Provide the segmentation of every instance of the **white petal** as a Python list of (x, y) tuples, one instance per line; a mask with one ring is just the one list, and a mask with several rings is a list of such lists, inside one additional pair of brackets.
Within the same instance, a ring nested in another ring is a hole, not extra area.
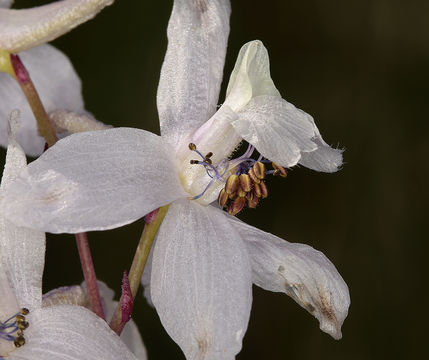
[[(45, 248), (45, 234), (41, 232), (17, 226), (12, 223), (0, 215), (0, 257), (2, 262), (10, 284), (14, 290), (20, 306), (32, 309), (40, 306), (42, 295), (41, 289), (44, 264)], [(14, 180), (18, 174), (26, 165), (26, 160), (25, 155), (22, 149), (16, 141), (14, 135), (17, 125), (17, 119), (12, 116), (11, 119), (9, 133), (9, 143), (6, 160), (4, 175), (2, 179), (1, 190), (2, 192), (6, 190)]]
[[(59, 109), (63, 109), (80, 113), (84, 113), (84, 106), (81, 91), (81, 82), (67, 56), (50, 45), (43, 45), (21, 53), (20, 56), (30, 75), (44, 105), (46, 110), (49, 112)], [(18, 135), (18, 140), (28, 155), (33, 156), (37, 156), (41, 154), (43, 150), (45, 142), (38, 134), (36, 121), (24, 95), (16, 81), (5, 73), (0, 73), (0, 145), (6, 146), (7, 142), (6, 133), (6, 125), (7, 114), (14, 109), (20, 109), (21, 113), (21, 129)]]
[(128, 128), (119, 128), (75, 134), (62, 139), (39, 158), (28, 166), (28, 171), (23, 173), (6, 191), (0, 205), (1, 211), (13, 221), (20, 225), (55, 233), (64, 232), (74, 233), (92, 230), (103, 230), (118, 227), (134, 221), (157, 208), (186, 195), (178, 180), (177, 171), (172, 161), (174, 153), (162, 138), (146, 131)]
[(54, 2), (46, 5), (27, 9), (14, 10), (8, 9), (0, 9), (0, 48), (7, 51), (15, 53), (19, 52), (53, 40), (58, 37), (66, 33), (82, 23), (92, 18), (106, 6), (112, 4), (114, 0), (65, 0)]
[(109, 327), (106, 322), (90, 311), (82, 307), (70, 305), (60, 305), (39, 309), (30, 313), (27, 317), (30, 324), (29, 328), (25, 331), (26, 344), (9, 355), (8, 360), (83, 360), (118, 360), (135, 360), (136, 358), (119, 338)]
[(250, 101), (252, 97), (263, 95), (280, 96), (280, 94), (276, 88), (271, 78), (270, 73), (268, 52), (261, 41), (256, 40), (247, 43), (241, 48), (233, 71), (228, 84), (227, 93), (225, 104), (231, 107), (232, 110), (237, 111), (241, 109)]
[(342, 154), (343, 150), (330, 147), (322, 138), (320, 134), (318, 129), (316, 127), (315, 132), (315, 138), (312, 140), (317, 144), (317, 149), (311, 152), (302, 152), (301, 157), (299, 164), (311, 169), (322, 172), (333, 172), (338, 171), (342, 164)]
[(297, 164), (301, 157), (301, 153), (305, 151), (308, 152), (316, 150), (318, 145), (313, 141), (315, 134), (315, 127), (314, 122), (311, 116), (281, 98), (277, 96), (258, 96), (251, 99), (247, 105), (238, 114), (238, 118), (231, 123), (235, 129), (243, 138), (254, 146), (266, 158), (284, 167), (290, 167)]
[(13, 0), (0, 0), (0, 8), (10, 8), (12, 4), (15, 1)]
[[(147, 355), (146, 350), (142, 339), (138, 329), (134, 321), (131, 319), (125, 326), (120, 336), (122, 340), (136, 357), (137, 359), (142, 360), (147, 360)], [(114, 293), (105, 283), (98, 281), (100, 295), (104, 304), (105, 315), (109, 322), (110, 321), (119, 302), (113, 300)]]
[(230, 217), (233, 224), (244, 238), (251, 259), (253, 274), (253, 282), (264, 289), (276, 292), (284, 292), (319, 320), (321, 330), (329, 334), (336, 339), (341, 339), (341, 327), (347, 315), (350, 302), (348, 287), (332, 263), (328, 260), (324, 254), (307, 245), (295, 243), (290, 243), (273, 235), (250, 226), (234, 218)]
[(105, 124), (95, 119), (89, 114), (79, 114), (74, 112), (63, 110), (57, 110), (50, 113), (49, 114), (50, 119), (54, 125), (57, 133), (65, 133), (63, 132), (72, 133), (84, 132), (88, 131), (105, 130), (113, 127)]
[(176, 145), (182, 136), (195, 129), (209, 119), (215, 112), (218, 99), (223, 70), (229, 27), (230, 4), (228, 0), (175, 0), (172, 13), (168, 27), (168, 47), (162, 70), (158, 91), (157, 102), (162, 135), (167, 137), (172, 144)]
[(169, 335), (177, 342), (189, 360), (203, 359), (208, 360), (220, 359), (227, 360), (234, 359), (236, 354), (240, 351), (242, 339), (246, 330), (251, 306), (251, 276), (247, 251), (239, 235), (229, 223), (222, 211), (210, 206), (202, 206), (189, 200), (180, 200), (171, 205), (159, 231), (153, 256), (151, 286), (152, 299), (162, 322)]

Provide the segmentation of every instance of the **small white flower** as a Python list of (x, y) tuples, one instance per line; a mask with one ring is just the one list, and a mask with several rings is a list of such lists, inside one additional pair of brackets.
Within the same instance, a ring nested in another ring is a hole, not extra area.
[[(242, 48), (230, 80), (224, 104), (216, 111), (229, 29), (230, 1), (176, 0), (168, 29), (169, 44), (161, 75), (157, 99), (162, 137), (140, 130), (123, 128), (73, 135), (59, 142), (28, 167), (28, 172), (20, 176), (8, 190), (1, 205), (7, 215), (19, 224), (51, 232), (76, 232), (107, 229), (127, 224), (164, 205), (172, 203), (160, 228), (144, 279), (162, 322), (168, 333), (180, 346), (188, 359), (232, 359), (241, 350), (241, 342), (246, 330), (252, 301), (251, 282), (268, 290), (284, 292), (319, 319), (321, 328), (337, 339), (341, 337), (341, 326), (347, 314), (350, 301), (347, 286), (331, 262), (321, 253), (306, 245), (290, 243), (241, 222), (211, 204), (216, 199), (228, 176), (238, 171), (249, 172), (250, 154), (255, 147), (264, 158), (286, 168), (299, 164), (320, 171), (335, 172), (342, 163), (341, 151), (329, 147), (322, 139), (312, 117), (282, 99), (270, 76), (267, 51), (260, 41), (250, 42)], [(230, 159), (231, 154), (243, 138), (251, 145), (249, 152), (238, 159)], [(192, 165), (199, 150), (201, 159)]]
[[(84, 307), (73, 305), (59, 304), (51, 299), (51, 303), (42, 303), (42, 279), (45, 251), (45, 233), (16, 226), (0, 214), (0, 359), (39, 360), (78, 360), (85, 359), (98, 360), (137, 359), (128, 348), (138, 354), (141, 360), (146, 360), (145, 350), (134, 324), (128, 329), (127, 347), (109, 327), (106, 322)], [(15, 124), (12, 124), (9, 134), (9, 143), (5, 168), (1, 186), (1, 193), (7, 188), (20, 171), (26, 168), (25, 153), (15, 140), (14, 131)], [(103, 293), (109, 314), (115, 304), (111, 299), (111, 294), (104, 289)]]
[[(106, 6), (112, 4), (114, 0), (67, 0), (57, 1), (43, 6), (19, 10), (9, 9), (13, 2), (9, 0), (0, 0), (0, 71), (3, 63), (7, 62), (10, 53), (18, 53), (29, 72), (44, 105), (48, 113), (58, 109), (63, 109), (81, 114), (86, 114), (81, 93), (81, 82), (67, 56), (50, 45), (44, 44), (62, 35), (82, 23), (92, 18)], [(29, 156), (37, 156), (41, 154), (45, 143), (42, 137), (38, 136), (37, 125), (28, 103), (16, 81), (7, 74), (0, 72), (0, 145), (6, 148), (7, 144), (7, 115), (14, 109), (21, 109), (21, 129), (17, 139)]]

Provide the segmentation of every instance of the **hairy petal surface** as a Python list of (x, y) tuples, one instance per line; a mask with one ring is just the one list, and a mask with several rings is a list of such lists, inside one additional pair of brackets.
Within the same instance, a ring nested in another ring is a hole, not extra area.
[(348, 287), (332, 263), (328, 260), (324, 254), (307, 245), (296, 243), (290, 243), (269, 233), (264, 232), (246, 224), (232, 217), (229, 217), (232, 225), (239, 231), (245, 241), (251, 260), (253, 276), (253, 283), (269, 291), (285, 293), (319, 320), (321, 330), (329, 334), (336, 339), (341, 339), (341, 327), (347, 315), (350, 302)]
[(317, 144), (317, 149), (311, 152), (302, 152), (301, 157), (299, 164), (311, 169), (322, 172), (333, 172), (338, 171), (342, 164), (342, 157), (343, 150), (330, 147), (322, 138), (318, 129), (315, 127), (315, 138), (312, 140)]
[(6, 50), (13, 53), (19, 52), (53, 40), (92, 18), (106, 6), (112, 4), (114, 0), (62, 0), (29, 9), (22, 9), (18, 10), (8, 9), (0, 9), (0, 49)]
[(25, 333), (27, 344), (11, 353), (8, 359), (13, 360), (83, 360), (115, 360), (119, 359), (130, 360), (135, 360), (136, 358), (122, 341), (109, 327), (106, 322), (90, 311), (80, 306), (68, 305), (60, 305), (38, 309), (27, 316), (31, 324)]
[(312, 117), (280, 97), (276, 96), (265, 96), (263, 95), (252, 98), (242, 111), (238, 112), (238, 117), (232, 122), (232, 126), (245, 140), (251, 144), (265, 157), (284, 167), (290, 167), (297, 164), (301, 157), (301, 153), (305, 151), (308, 152), (316, 150), (317, 146), (313, 139), (315, 135), (315, 126)]
[(166, 137), (173, 145), (177, 145), (183, 135), (197, 128), (214, 114), (218, 99), (223, 70), (224, 61), (229, 30), (230, 0), (175, 0), (172, 13), (168, 27), (168, 46), (166, 56), (162, 68), (157, 98), (157, 102), (162, 136)]
[[(81, 93), (81, 82), (67, 56), (50, 45), (43, 45), (20, 53), (20, 57), (27, 68), (47, 112), (62, 109), (79, 113), (84, 113), (84, 105)], [(24, 149), (27, 155), (37, 156), (42, 153), (45, 142), (43, 138), (38, 135), (36, 121), (29, 105), (19, 86), (13, 78), (4, 73), (0, 73), (0, 145), (7, 146), (7, 116), (12, 110), (17, 109), (21, 110), (20, 130), (17, 136), (18, 141)]]
[(142, 130), (127, 128), (119, 128), (75, 134), (61, 140), (30, 165), (6, 191), (0, 205), (0, 210), (16, 224), (55, 233), (65, 232), (74, 233), (95, 230), (103, 230), (118, 227), (134, 221), (157, 208), (186, 195), (179, 182), (175, 166), (172, 162), (173, 149), (160, 137)]
[(254, 97), (262, 95), (281, 96), (271, 79), (270, 72), (268, 52), (260, 40), (256, 40), (247, 43), (241, 48), (233, 71), (230, 77), (227, 90), (225, 104), (231, 107), (232, 110), (237, 111), (241, 109)]
[(234, 359), (241, 348), (241, 342), (247, 327), (252, 298), (251, 291), (251, 273), (247, 251), (239, 235), (229, 223), (221, 210), (211, 206), (202, 206), (195, 202), (181, 199), (171, 205), (159, 231), (153, 255), (151, 283), (151, 296), (162, 323), (169, 334), (179, 345), (189, 360), (203, 359), (208, 360), (220, 359), (227, 360)]
[[(20, 306), (32, 309), (41, 305), (42, 293), (42, 277), (44, 265), (45, 245), (45, 234), (42, 232), (21, 227), (15, 225), (0, 215), (0, 261), (16, 296)], [(5, 168), (1, 184), (1, 192), (5, 191), (14, 180), (21, 170), (26, 167), (26, 158), (24, 152), (15, 139), (15, 135), (18, 125), (17, 121), (18, 113), (17, 111), (11, 114), (9, 124), (9, 144), (7, 152)]]

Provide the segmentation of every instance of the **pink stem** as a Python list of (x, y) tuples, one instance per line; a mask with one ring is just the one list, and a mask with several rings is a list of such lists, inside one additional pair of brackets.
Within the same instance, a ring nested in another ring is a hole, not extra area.
[(88, 292), (89, 300), (92, 311), (100, 317), (100, 318), (105, 319), (104, 311), (102, 306), (97, 280), (93, 263), (89, 246), (88, 239), (86, 233), (79, 233), (75, 235), (76, 241), (80, 257), (83, 272)]

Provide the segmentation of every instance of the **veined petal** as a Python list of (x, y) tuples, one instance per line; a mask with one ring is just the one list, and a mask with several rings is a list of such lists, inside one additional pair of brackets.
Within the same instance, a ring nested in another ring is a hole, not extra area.
[[(20, 57), (27, 68), (47, 112), (51, 112), (58, 109), (62, 109), (79, 113), (84, 113), (84, 106), (81, 91), (81, 82), (67, 56), (52, 46), (46, 44), (20, 53)], [(0, 73), (0, 145), (7, 146), (7, 121), (7, 116), (13, 109), (21, 109), (21, 125), (17, 138), (28, 156), (37, 156), (42, 153), (45, 142), (38, 134), (36, 121), (24, 95), (15, 80), (5, 73)]]
[(273, 235), (248, 225), (230, 216), (231, 223), (235, 226), (242, 236), (248, 249), (253, 271), (253, 283), (267, 290), (277, 292), (284, 292), (319, 320), (321, 330), (329, 334), (336, 339), (341, 339), (341, 327), (347, 315), (350, 302), (348, 287), (332, 263), (328, 260), (324, 254), (304, 244), (290, 243)]
[(312, 140), (317, 144), (317, 149), (311, 152), (302, 152), (300, 161), (299, 159), (299, 164), (311, 169), (322, 172), (333, 172), (338, 171), (342, 164), (342, 156), (343, 150), (330, 147), (322, 138), (318, 129), (315, 127), (315, 138)]
[(62, 0), (41, 6), (28, 9), (12, 10), (14, 9), (0, 9), (0, 48), (13, 53), (19, 52), (53, 40), (71, 30), (75, 27), (92, 18), (105, 7), (112, 4), (114, 0)]
[(9, 355), (8, 360), (83, 360), (115, 360), (119, 359), (130, 360), (136, 360), (135, 356), (129, 351), (127, 347), (109, 327), (106, 322), (90, 311), (80, 306), (68, 305), (60, 305), (38, 309), (28, 315), (30, 326), (25, 332), (26, 344)]
[(0, 0), (0, 8), (10, 8), (12, 4), (15, 1), (13, 0)]
[[(31, 309), (41, 306), (42, 292), (42, 277), (44, 265), (45, 247), (45, 234), (42, 232), (21, 227), (15, 225), (0, 215), (0, 260), (19, 303), (20, 307), (25, 307)], [(26, 167), (26, 160), (24, 152), (15, 139), (15, 133), (19, 125), (17, 124), (17, 112), (10, 117), (9, 138), (9, 142), (4, 173), (1, 185), (1, 192), (5, 191), (14, 180), (21, 170)]]
[(184, 135), (198, 127), (213, 115), (216, 109), (222, 77), (224, 61), (229, 30), (230, 0), (175, 0), (172, 13), (168, 27), (168, 46), (166, 56), (162, 68), (157, 98), (157, 102), (162, 136), (166, 137), (173, 145), (177, 144)]
[(232, 121), (232, 125), (237, 132), (247, 141), (254, 146), (266, 158), (284, 167), (290, 167), (297, 164), (301, 157), (302, 152), (310, 152), (316, 150), (317, 146), (314, 140), (316, 128), (312, 117), (280, 97), (276, 96), (262, 96), (253, 97), (244, 108), (238, 113), (238, 117)]
[(270, 73), (268, 52), (261, 41), (256, 40), (247, 43), (241, 48), (233, 71), (230, 77), (227, 90), (225, 104), (231, 107), (232, 110), (237, 111), (243, 108), (253, 97), (262, 95), (281, 96), (276, 88), (271, 78)]
[(152, 299), (162, 322), (169, 335), (177, 342), (189, 360), (203, 359), (208, 360), (232, 360), (240, 350), (242, 339), (247, 327), (252, 298), (250, 267), (246, 248), (239, 235), (229, 223), (222, 211), (211, 206), (202, 206), (189, 200), (180, 200), (171, 205), (159, 231), (154, 250), (152, 266), (151, 289)]
[(160, 137), (142, 130), (127, 128), (118, 128), (71, 135), (61, 140), (30, 165), (6, 191), (0, 204), (1, 211), (18, 225), (29, 227), (55, 233), (66, 232), (75, 233), (93, 230), (103, 230), (118, 227), (134, 221), (151, 211), (178, 198), (187, 196), (179, 182), (176, 169), (173, 163), (174, 150)]

